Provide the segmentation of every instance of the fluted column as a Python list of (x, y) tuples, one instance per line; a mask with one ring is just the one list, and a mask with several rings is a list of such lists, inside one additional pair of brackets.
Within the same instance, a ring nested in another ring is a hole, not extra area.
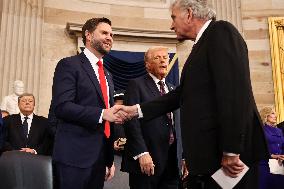
[(24, 81), (25, 85), (25, 90), (34, 94), (37, 102), (38, 100), (40, 78), (41, 56), (41, 45), (43, 18), (43, 0), (3, 0), (2, 19), (1, 21), (0, 44), (0, 99), (13, 92), (12, 87), (13, 81), (18, 79)]
[(211, 2), (213, 8), (216, 10), (217, 14), (217, 20), (226, 20), (230, 22), (242, 33), (242, 25), (241, 6), (241, 0), (209, 0), (209, 2)]

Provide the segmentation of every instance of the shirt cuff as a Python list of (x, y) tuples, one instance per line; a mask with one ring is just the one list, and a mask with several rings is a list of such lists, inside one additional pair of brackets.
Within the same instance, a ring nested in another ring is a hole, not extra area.
[(103, 117), (104, 109), (103, 109), (99, 119), (99, 123), (102, 123), (103, 121)]
[(138, 113), (138, 118), (143, 118), (143, 114), (141, 108), (139, 104), (136, 104)]
[(224, 152), (223, 151), (223, 155), (230, 156), (238, 156), (239, 154), (232, 153)]
[(140, 154), (138, 154), (138, 155), (133, 157), (134, 159), (135, 160), (136, 160), (140, 157), (146, 154), (149, 154), (149, 152), (144, 152)]

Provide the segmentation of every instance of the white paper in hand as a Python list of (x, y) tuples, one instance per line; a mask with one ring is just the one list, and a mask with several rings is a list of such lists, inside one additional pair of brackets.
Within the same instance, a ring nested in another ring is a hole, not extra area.
[(244, 170), (240, 173), (238, 177), (234, 178), (231, 177), (226, 175), (223, 170), (221, 167), (218, 171), (217, 171), (211, 176), (221, 187), (223, 189), (232, 189), (242, 178), (249, 169), (245, 164)]
[(273, 159), (269, 159), (269, 163), (270, 173), (275, 174), (279, 174), (284, 175), (284, 169), (283, 165), (280, 165), (278, 161), (279, 160)]

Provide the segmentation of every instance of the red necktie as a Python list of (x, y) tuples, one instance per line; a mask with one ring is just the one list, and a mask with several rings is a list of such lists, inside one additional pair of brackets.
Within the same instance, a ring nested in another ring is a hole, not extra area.
[[(106, 79), (104, 71), (102, 62), (99, 60), (97, 63), (98, 67), (98, 71), (100, 83), (101, 90), (103, 95), (103, 97), (105, 104), (107, 110), (108, 108), (108, 99), (107, 90)], [(109, 121), (105, 121), (105, 125), (104, 132), (107, 138), (109, 138), (110, 134), (110, 125)]]

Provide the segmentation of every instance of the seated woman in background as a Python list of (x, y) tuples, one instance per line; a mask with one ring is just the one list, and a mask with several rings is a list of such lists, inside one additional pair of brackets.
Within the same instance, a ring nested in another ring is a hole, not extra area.
[[(276, 117), (277, 119), (275, 112), (272, 108), (268, 107), (266, 107), (260, 110), (260, 112), (261, 120), (262, 118), (264, 132), (266, 137), (269, 150), (271, 157), (271, 159), (277, 159), (281, 164), (284, 159), (284, 137), (281, 129), (277, 128), (276, 125)], [(259, 171), (260, 172), (259, 179), (259, 188), (262, 189), (283, 189), (284, 185), (284, 175), (270, 173), (270, 170), (269, 165), (267, 160), (264, 160), (260, 162)]]

